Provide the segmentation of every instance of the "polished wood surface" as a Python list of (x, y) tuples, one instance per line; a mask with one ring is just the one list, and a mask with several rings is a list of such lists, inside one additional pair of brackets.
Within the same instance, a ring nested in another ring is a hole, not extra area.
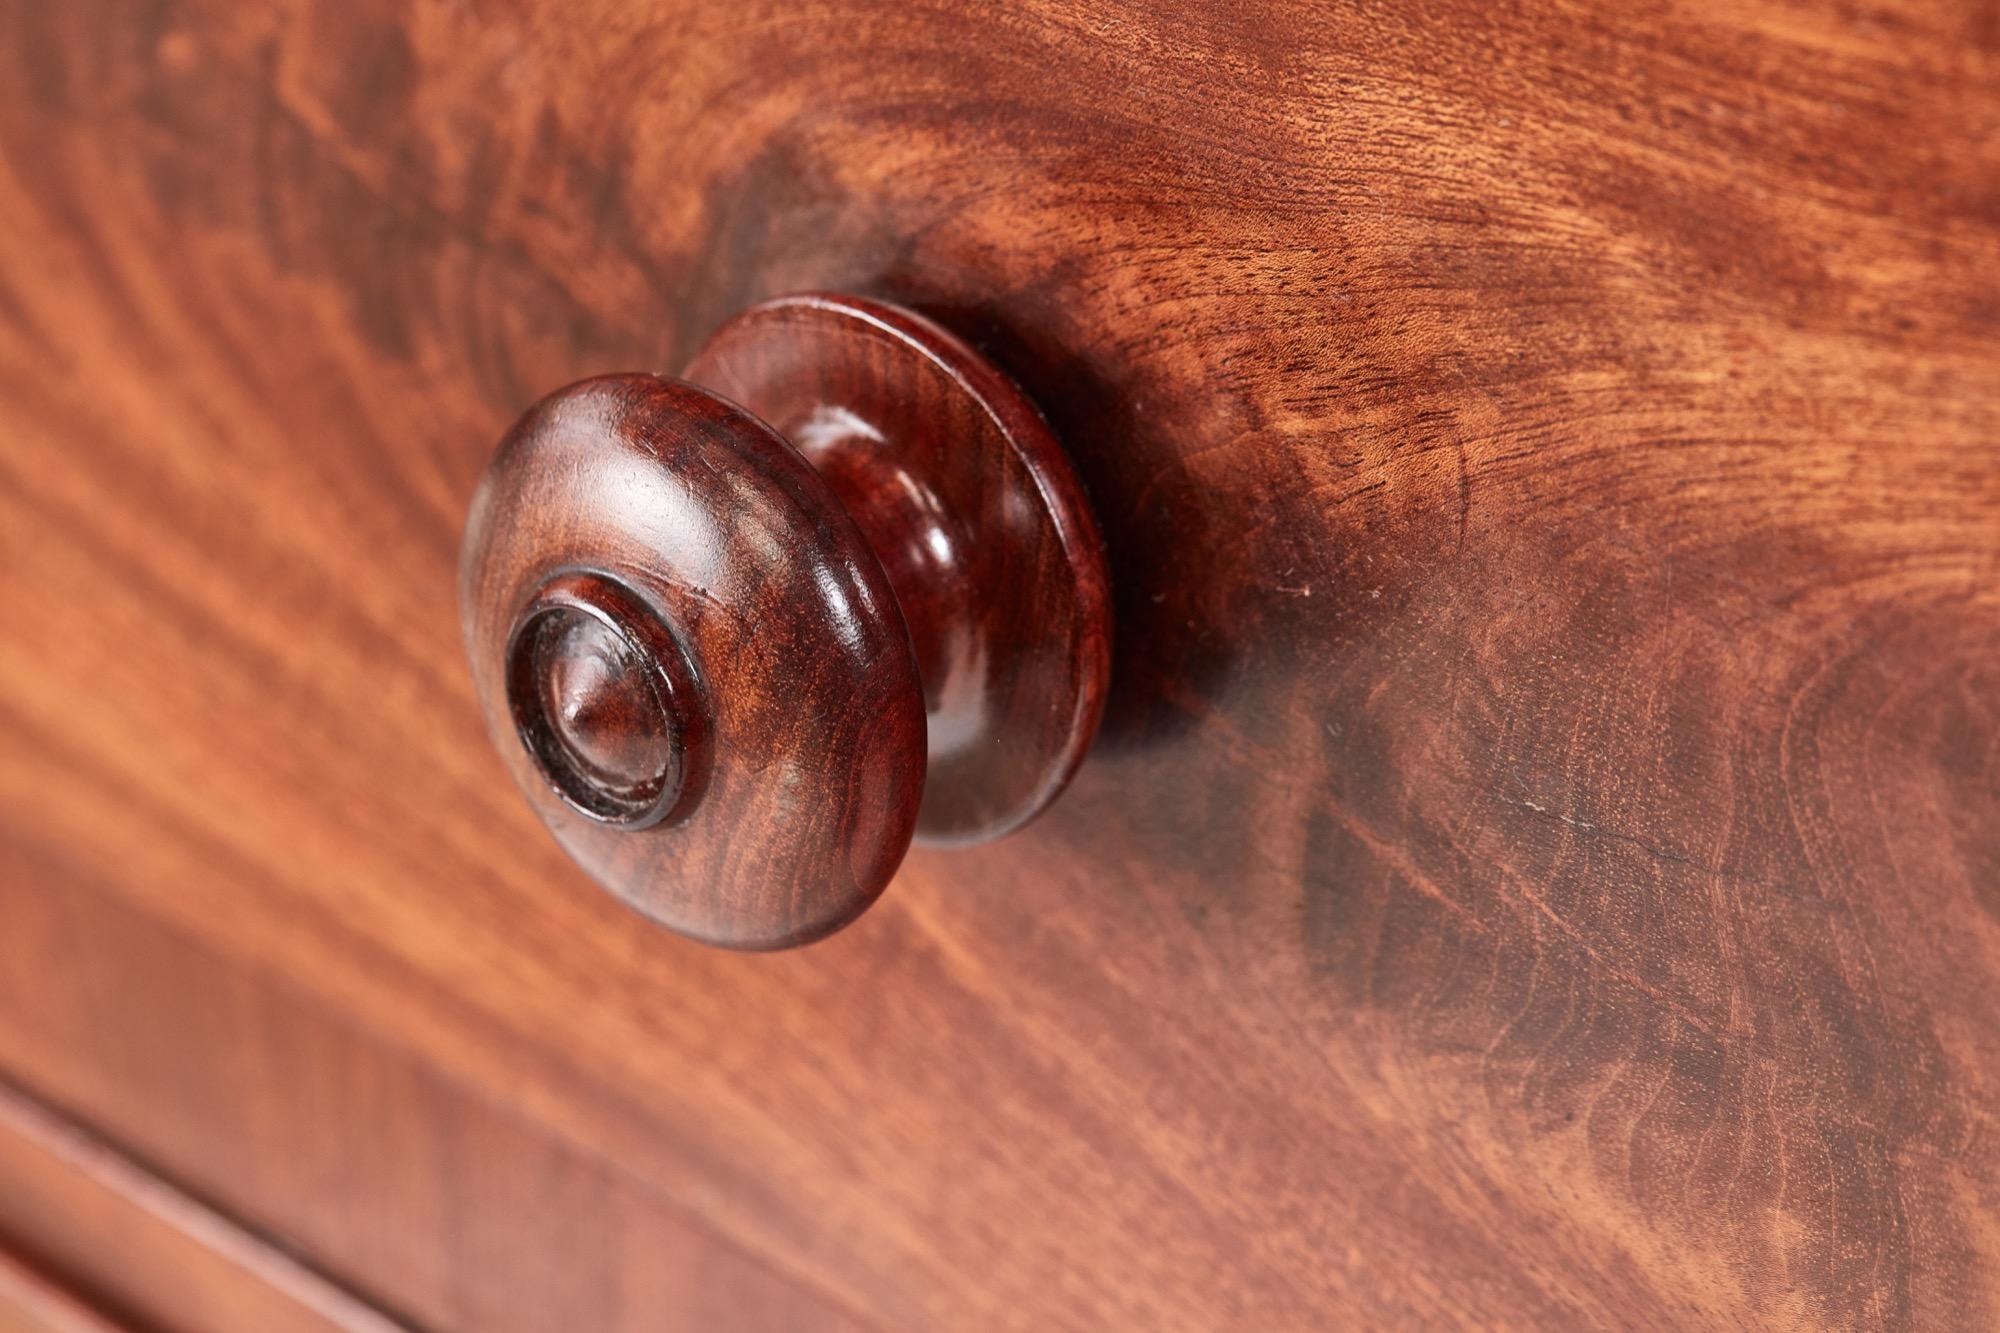
[(636, 831), (679, 822), (702, 800), (713, 761), (712, 726), (698, 676), (677, 635), (638, 593), (611, 575), (568, 567), (546, 577), (519, 610), (505, 642), (472, 645), (492, 658), (490, 663), (475, 658), (476, 667), (490, 670), (505, 694), (488, 704), (496, 741), (510, 751), (517, 743), (533, 763), (531, 794), (544, 800), (549, 792), (590, 820)]
[[(1538, 6), (911, 4), (28, 3), (0, 3), (0, 685), (0, 1066), (262, 1226), (310, 1237), (315, 1260), (422, 1323), (498, 1330), (575, 1327), (526, 1293), (534, 1256), (618, 1198), (624, 1240), (705, 1237), (739, 1262), (711, 1278), (873, 1327), (1986, 1327), (1999, 1318), (2000, 700), (2000, 24), (1987, 4)], [(1048, 411), (1103, 524), (1120, 609), (1112, 696), (1100, 741), (1063, 800), (1021, 835), (971, 851), (914, 851), (879, 909), (812, 950), (739, 958), (671, 939), (591, 888), (519, 803), (484, 738), (456, 636), (454, 570), (462, 516), (493, 439), (546, 387), (618, 367), (676, 368), (734, 310), (806, 286), (872, 292), (922, 308), (982, 348)], [(481, 1111), (591, 1184), (565, 1196), (520, 1187), (519, 1167), (438, 1150)], [(457, 1192), (515, 1203), (478, 1210), (496, 1265), (426, 1209)], [(369, 1144), (359, 1125), (406, 1131), (405, 1082), (422, 1077), (423, 1143)], [(294, 1029), (348, 1053), (341, 1077), (284, 1056)]]
[[(345, 1285), (394, 1294), (396, 1308), (417, 1328), (655, 1333), (664, 1329), (814, 1329), (845, 1333), (865, 1327), (800, 1271), (723, 1236), (696, 1211), (537, 1120), (318, 999), (282, 971), (233, 959), (88, 877), (74, 861), (30, 859), (14, 844), (0, 849), (0, 884), (60, 883), (62, 892), (10, 897), (0, 944), (0, 1045), (10, 1066), (35, 1070), (33, 1095), (120, 1130), (125, 1156), (200, 1183), (206, 1202), (331, 1272)], [(47, 1234), (61, 1213), (22, 1205), (21, 1228)], [(514, 1057), (523, 1072), (548, 1056), (521, 1048)], [(117, 1264), (116, 1252), (98, 1251), (97, 1263)]]
[(203, 1333), (394, 1333), (400, 1326), (277, 1248), (170, 1185), (138, 1163), (9, 1087), (0, 1084), (0, 1248), (33, 1260), (33, 1267), (0, 1265), (0, 1312), (10, 1303), (41, 1321), (30, 1328), (93, 1329), (127, 1321), (136, 1328)]
[(47, 1274), (7, 1254), (0, 1251), (0, 1333), (118, 1333), (120, 1325), (76, 1296)]
[[(520, 788), (566, 851), (601, 884), (654, 919), (705, 943), (747, 948), (782, 948), (819, 938), (854, 918), (879, 896), (910, 844), (923, 787), (924, 722), (921, 680), (893, 594), (862, 533), (808, 463), (764, 422), (702, 388), (653, 375), (599, 376), (544, 398), (507, 434), (471, 506), (460, 589), (466, 647), (490, 734)], [(579, 569), (624, 607), (612, 616), (628, 636), (649, 625), (648, 669), (679, 659), (673, 733), (695, 726), (714, 740), (691, 751), (688, 777), (654, 804), (673, 806), (665, 821), (607, 822), (551, 780), (544, 746), (516, 740), (548, 728), (522, 723), (521, 637), (549, 580)]]
[(761, 950), (808, 944), (851, 922), (881, 894), (917, 833), (933, 843), (978, 843), (1021, 828), (1050, 803), (1074, 773), (1103, 715), (1112, 618), (1102, 544), (1076, 479), (1034, 406), (975, 350), (919, 314), (867, 298), (811, 292), (758, 303), (708, 338), (681, 380), (634, 373), (593, 377), (543, 397), (505, 435), (472, 501), (461, 561), (460, 604), (468, 656), (489, 732), (527, 799), (561, 844), (599, 883), (653, 919), (706, 943)]
[(926, 723), (926, 760), (915, 837), (935, 845), (971, 845), (1014, 832), (1039, 815), (1070, 781), (1101, 724), (1109, 675), (1112, 608), (1101, 535), (1074, 471), (1036, 406), (986, 358), (947, 330), (905, 307), (839, 293), (804, 293), (767, 300), (730, 319), (702, 344), (685, 376), (750, 409), (799, 449), (857, 523), (886, 574), (917, 660)]

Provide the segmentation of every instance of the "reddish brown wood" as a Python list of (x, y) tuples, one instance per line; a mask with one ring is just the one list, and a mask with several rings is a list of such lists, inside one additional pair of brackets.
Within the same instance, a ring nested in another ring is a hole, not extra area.
[(117, 1333), (128, 1326), (119, 1324), (42, 1271), (0, 1251), (0, 1333)]
[(850, 296), (807, 294), (764, 302), (730, 320), (705, 343), (685, 372), (688, 378), (748, 407), (802, 451), (856, 521), (888, 576), (916, 652), (926, 711), (927, 763), (916, 837), (935, 844), (970, 844), (1013, 832), (1038, 815), (1069, 781), (1099, 727), (1110, 669), (1110, 594), (1101, 539), (1086, 499), (1061, 448), (1030, 400), (983, 356), (932, 321), (892, 304)]
[(1034, 407), (976, 352), (921, 315), (862, 298), (808, 294), (764, 303), (731, 320), (698, 354), (687, 373), (715, 390), (639, 374), (593, 379), (544, 398), (506, 437), (474, 502), (465, 540), (462, 601), (467, 647), (492, 733), (540, 816), (597, 881), (653, 918), (704, 942), (758, 950), (806, 943), (848, 923), (880, 895), (918, 828), (933, 842), (974, 842), (1010, 832), (1040, 812), (1070, 778), (1100, 719), (1109, 668), (1109, 600), (1101, 544), (1079, 487)]
[(76, 1293), (67, 1304), (45, 1289), (35, 1307), (49, 1318), (49, 1329), (100, 1328), (85, 1312), (114, 1312), (140, 1328), (230, 1333), (397, 1333), (398, 1324), (285, 1253), (152, 1173), (81, 1127), (47, 1110), (12, 1087), (0, 1083), (0, 1251), (13, 1250), (33, 1263), (35, 1269), (16, 1269), (13, 1284), (0, 1263), (0, 1330), (7, 1329), (8, 1286), (21, 1294), (15, 1305), (27, 1306), (34, 1286), (21, 1280), (39, 1269), (43, 1287)]
[[(844, 1294), (763, 1245), (717, 1227), (704, 1211), (434, 1060), (393, 1038), (367, 1013), (326, 1003), (285, 970), (250, 965), (134, 904), (62, 851), (46, 860), (16, 842), (0, 846), (0, 885), (6, 928), (0, 931), (0, 1061), (36, 1071), (37, 1091), (66, 1109), (39, 1119), (119, 1125), (121, 1157), (171, 1165), (176, 1177), (200, 1183), (204, 1201), (254, 1235), (274, 1236), (422, 1329), (509, 1333), (698, 1333), (729, 1328), (864, 1333), (870, 1326), (842, 1304)], [(209, 1247), (197, 1229), (111, 1225), (59, 1169), (42, 1169), (30, 1153), (0, 1155), (0, 1232), (53, 1261), (71, 1254), (80, 1283), (98, 1274), (111, 1292), (135, 1290), (161, 1274), (172, 1311), (211, 1299), (210, 1316), (167, 1323), (209, 1333), (230, 1289), (214, 1265), (193, 1262), (185, 1251)], [(679, 945), (581, 881), (574, 894), (658, 945)], [(538, 1082), (558, 1055), (516, 1045), (508, 1058), (519, 1084)], [(557, 848), (529, 843), (543, 889), (561, 892), (566, 864)], [(750, 1198), (762, 1190), (750, 1172), (713, 1181), (724, 1198)], [(539, 830), (509, 791), (494, 813)], [(564, 927), (543, 922), (554, 950)]]
[[(704, 942), (756, 949), (805, 943), (845, 924), (877, 898), (909, 845), (923, 784), (922, 687), (893, 595), (863, 536), (810, 466), (763, 422), (698, 387), (646, 375), (589, 380), (544, 398), (507, 435), (474, 501), (465, 537), (462, 602), (467, 651), (491, 732), (523, 792), (562, 845), (601, 884), (654, 919)], [(523, 637), (562, 581), (573, 582), (588, 570), (625, 652), (624, 669), (654, 678), (687, 677), (671, 705), (654, 696), (652, 719), (676, 769), (693, 768), (698, 779), (640, 804), (661, 807), (637, 821), (606, 822), (595, 808), (615, 797), (566, 798), (537, 758), (544, 724), (516, 725), (544, 689)], [(689, 748), (684, 737), (699, 729), (713, 742)], [(683, 786), (701, 789), (681, 804)]]
[[(290, 0), (0, 2), (0, 1064), (428, 1328), (528, 1333), (587, 1328), (935, 1328), (1991, 1328), (2000, 1320), (2000, 378), (2000, 49), (1991, 4), (1218, 3)], [(1118, 670), (1100, 741), (1060, 802), (1024, 833), (964, 855), (914, 848), (879, 908), (818, 948), (746, 959), (671, 938), (591, 886), (514, 794), (483, 730), (454, 619), (457, 543), (490, 444), (537, 392), (615, 366), (679, 369), (720, 322), (763, 296), (808, 287), (866, 291), (923, 309), (979, 347), (1041, 403), (1088, 487), (1118, 579)]]
[(501, 654), (507, 716), (546, 784), (573, 809), (601, 823), (636, 830), (677, 822), (701, 802), (712, 760), (710, 713), (694, 668), (677, 636), (640, 596), (612, 577), (597, 572), (569, 571), (552, 576), (534, 591), (517, 615)]

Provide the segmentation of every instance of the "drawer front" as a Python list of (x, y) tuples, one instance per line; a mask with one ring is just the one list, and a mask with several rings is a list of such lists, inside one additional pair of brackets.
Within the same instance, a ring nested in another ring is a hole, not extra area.
[[(2000, 41), (1988, 7), (1897, 0), (1871, 9), (1306, 4), (634, 3), (0, 3), (0, 1068), (412, 1323), (445, 1328), (776, 1327), (1986, 1326), (1994, 1323), (2000, 1010)], [(676, 939), (593, 888), (521, 802), (484, 732), (461, 640), (455, 571), (468, 503), (496, 439), (533, 398), (587, 374), (678, 368), (729, 314), (804, 288), (858, 292), (921, 309), (1007, 371), (1048, 415), (1102, 525), (1116, 611), (1110, 698), (1095, 746), (1066, 795), (1026, 832), (973, 849), (916, 849), (867, 917), (803, 952), (742, 957)]]
[(252, 1234), (77, 1125), (59, 1116), (15, 1088), (0, 1086), (0, 1327), (73, 1333), (124, 1327), (230, 1333), (396, 1333), (397, 1324), (260, 1236)]
[(0, 1251), (0, 1329), (10, 1333), (113, 1333), (119, 1326), (47, 1274), (22, 1261)]

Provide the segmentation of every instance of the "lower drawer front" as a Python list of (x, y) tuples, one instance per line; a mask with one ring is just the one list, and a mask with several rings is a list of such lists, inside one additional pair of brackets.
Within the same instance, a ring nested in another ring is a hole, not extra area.
[(0, 1333), (25, 1330), (73, 1333), (122, 1328), (178, 1330), (195, 1333), (391, 1333), (401, 1325), (155, 1175), (99, 1138), (12, 1087), (0, 1084)]
[(0, 1249), (0, 1333), (109, 1333), (127, 1326), (101, 1312), (49, 1274)]

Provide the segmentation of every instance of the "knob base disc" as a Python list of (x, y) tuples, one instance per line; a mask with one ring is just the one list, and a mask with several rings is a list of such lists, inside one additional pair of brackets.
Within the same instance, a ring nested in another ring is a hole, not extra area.
[(805, 293), (755, 305), (722, 326), (692, 360), (683, 376), (751, 410), (810, 460), (859, 525), (888, 578), (909, 629), (924, 688), (928, 759), (916, 839), (933, 843), (970, 843), (998, 836), (1027, 823), (1059, 793), (1079, 763), (1100, 721), (1109, 677), (1111, 609), (1104, 549), (1080, 485), (1048, 426), (1025, 394), (975, 349), (927, 318), (901, 307), (847, 295)]

